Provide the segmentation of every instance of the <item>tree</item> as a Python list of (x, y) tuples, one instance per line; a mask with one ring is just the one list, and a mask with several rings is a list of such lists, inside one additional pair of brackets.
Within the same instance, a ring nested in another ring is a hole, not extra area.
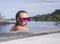
[(45, 14), (33, 16), (32, 18), (36, 21), (60, 21), (60, 8), (59, 10), (55, 10), (55, 11), (49, 14)]

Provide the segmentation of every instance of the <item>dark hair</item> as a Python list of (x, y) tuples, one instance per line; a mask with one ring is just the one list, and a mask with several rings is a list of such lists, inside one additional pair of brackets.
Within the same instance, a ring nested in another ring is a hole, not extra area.
[(18, 24), (17, 17), (19, 17), (20, 13), (28, 13), (26, 11), (22, 10), (21, 10), (17, 12), (16, 15), (15, 20), (16, 18), (16, 26)]

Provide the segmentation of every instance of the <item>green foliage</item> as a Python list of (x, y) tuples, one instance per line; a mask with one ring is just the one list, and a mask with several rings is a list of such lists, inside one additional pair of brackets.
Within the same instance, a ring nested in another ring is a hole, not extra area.
[(60, 10), (55, 10), (55, 12), (53, 12), (50, 14), (49, 14), (37, 15), (30, 18), (35, 20), (33, 21), (60, 21)]

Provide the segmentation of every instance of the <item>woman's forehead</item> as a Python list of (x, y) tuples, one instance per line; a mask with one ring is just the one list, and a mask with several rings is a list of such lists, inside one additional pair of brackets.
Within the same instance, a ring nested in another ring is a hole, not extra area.
[(19, 17), (23, 18), (28, 17), (29, 17), (28, 14), (29, 13), (20, 13)]

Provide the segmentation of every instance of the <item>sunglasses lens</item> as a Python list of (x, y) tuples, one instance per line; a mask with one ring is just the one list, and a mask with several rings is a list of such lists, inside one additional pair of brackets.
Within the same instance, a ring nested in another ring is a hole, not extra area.
[(30, 18), (26, 18), (27, 21), (30, 21)]
[(30, 18), (21, 18), (19, 19), (21, 22), (25, 22), (26, 20), (29, 21), (30, 21)]

